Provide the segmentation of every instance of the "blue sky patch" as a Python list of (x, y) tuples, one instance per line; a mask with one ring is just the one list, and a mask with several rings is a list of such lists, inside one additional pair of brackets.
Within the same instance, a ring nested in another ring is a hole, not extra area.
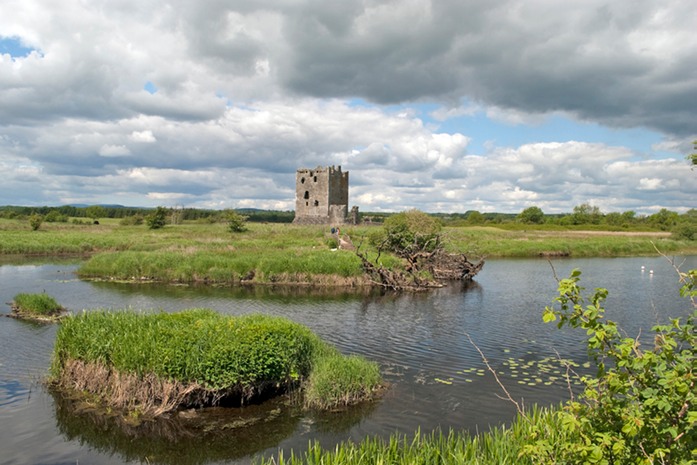
[(155, 94), (158, 90), (158, 88), (150, 81), (148, 81), (144, 86), (144, 90), (151, 94)]
[(0, 36), (0, 54), (8, 54), (14, 58), (19, 58), (28, 56), (34, 49), (23, 45), (18, 37), (4, 37)]

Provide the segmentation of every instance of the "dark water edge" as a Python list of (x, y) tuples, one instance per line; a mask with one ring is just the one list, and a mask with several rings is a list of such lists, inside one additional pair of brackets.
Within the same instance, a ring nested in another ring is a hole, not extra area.
[[(541, 323), (542, 308), (554, 298), (556, 286), (549, 263), (543, 260), (490, 260), (475, 281), (422, 294), (384, 295), (308, 295), (297, 289), (283, 293), (235, 289), (83, 282), (74, 276), (75, 263), (0, 265), (0, 305), (20, 292), (47, 292), (72, 311), (133, 308), (172, 311), (195, 307), (208, 307), (225, 314), (262, 313), (284, 316), (308, 326), (345, 353), (358, 353), (378, 362), (391, 388), (382, 400), (346, 411), (323, 413), (304, 412), (286, 398), (247, 409), (211, 410), (190, 418), (126, 428), (115, 419), (45, 391), (40, 381), (48, 370), (55, 333), (55, 325), (39, 325), (7, 318), (0, 319), (0, 463), (94, 464), (149, 463), (249, 463), (254, 455), (304, 450), (310, 440), (317, 440), (328, 448), (345, 439), (358, 440), (369, 435), (389, 436), (392, 432), (412, 433), (419, 427), (424, 433), (436, 428), (481, 431), (513, 419), (516, 408), (496, 395), (502, 393), (467, 336), (483, 350), (515, 398), (531, 403), (553, 404), (568, 398), (567, 386), (555, 361), (556, 352), (578, 364), (581, 371), (586, 360), (582, 335)], [(598, 285), (609, 288), (608, 317), (620, 322), (630, 335), (645, 334), (659, 319), (691, 313), (689, 303), (678, 296), (677, 275), (665, 258), (565, 259), (553, 261), (557, 274), (565, 278), (573, 267), (583, 269), (582, 282), (588, 290)], [(681, 267), (697, 269), (697, 257), (691, 255)], [(5, 305), (0, 314), (10, 312)]]

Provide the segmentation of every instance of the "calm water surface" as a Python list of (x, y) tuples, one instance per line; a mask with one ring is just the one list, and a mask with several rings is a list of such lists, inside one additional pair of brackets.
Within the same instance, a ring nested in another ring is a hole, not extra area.
[[(56, 328), (0, 317), (0, 464), (249, 463), (255, 455), (306, 449), (309, 440), (318, 440), (328, 448), (345, 439), (359, 440), (368, 435), (388, 436), (395, 431), (410, 434), (418, 428), (426, 432), (437, 428), (479, 431), (511, 420), (516, 412), (511, 403), (500, 399), (501, 391), (468, 337), (478, 344), (513, 396), (529, 405), (557, 403), (568, 397), (563, 368), (553, 361), (558, 354), (577, 363), (581, 372), (586, 361), (582, 335), (541, 323), (541, 310), (555, 297), (556, 283), (550, 264), (543, 260), (489, 260), (475, 281), (422, 294), (357, 296), (353, 294), (309, 295), (303, 290), (272, 292), (268, 289), (244, 290), (84, 282), (75, 277), (76, 264), (0, 265), (0, 315), (9, 313), (8, 303), (19, 292), (47, 292), (73, 312), (98, 308), (119, 309), (128, 308), (174, 310), (204, 306), (229, 315), (260, 313), (285, 316), (310, 328), (345, 353), (358, 353), (378, 362), (391, 388), (380, 401), (344, 412), (317, 414), (303, 412), (282, 400), (243, 409), (212, 409), (199, 427), (184, 429), (177, 422), (149, 425), (148, 430), (122, 428), (112, 419), (75, 410), (69, 401), (50, 394), (40, 384), (49, 367)], [(569, 259), (553, 261), (557, 275), (565, 278), (574, 267), (583, 270), (582, 283), (586, 288), (605, 287), (610, 290), (606, 314), (633, 335), (648, 331), (658, 319), (690, 314), (690, 304), (678, 296), (677, 273), (665, 258)], [(697, 255), (678, 259), (682, 269), (697, 268)]]

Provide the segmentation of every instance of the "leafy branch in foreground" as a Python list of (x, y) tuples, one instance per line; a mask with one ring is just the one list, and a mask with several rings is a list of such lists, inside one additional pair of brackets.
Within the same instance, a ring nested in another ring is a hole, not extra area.
[[(559, 280), (558, 293), (555, 306), (546, 308), (543, 317), (545, 322), (558, 321), (558, 327), (568, 326), (585, 330), (588, 336), (587, 347), (598, 368), (597, 377), (582, 377), (585, 388), (578, 401), (569, 401), (559, 413), (563, 427), (580, 440), (553, 445), (544, 437), (524, 448), (523, 454), (545, 463), (593, 463), (608, 464), (629, 463), (652, 464), (688, 464), (697, 459), (697, 412), (695, 408), (695, 361), (694, 348), (697, 335), (695, 329), (696, 309), (683, 323), (678, 319), (672, 319), (670, 324), (655, 326), (653, 344), (651, 348), (642, 348), (639, 339), (623, 337), (615, 323), (605, 319), (602, 304), (608, 293), (607, 289), (597, 288), (588, 302), (581, 295), (583, 289), (579, 284), (581, 272), (575, 269), (568, 278)], [(683, 284), (681, 295), (694, 297), (697, 270), (679, 274)]]

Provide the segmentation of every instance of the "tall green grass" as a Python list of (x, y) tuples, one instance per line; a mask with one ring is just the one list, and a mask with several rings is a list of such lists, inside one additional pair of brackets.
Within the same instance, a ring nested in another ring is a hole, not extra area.
[[(544, 463), (555, 464), (555, 451), (540, 451), (536, 444), (539, 438), (544, 437), (552, 439), (553, 443), (559, 443), (582, 440), (566, 432), (554, 408), (534, 408), (523, 417), (519, 416), (510, 427), (496, 427), (487, 432), (475, 435), (451, 430), (446, 434), (439, 430), (428, 434), (418, 431), (411, 437), (400, 434), (393, 434), (389, 438), (367, 437), (359, 442), (347, 441), (341, 443), (331, 450), (323, 449), (318, 442), (311, 443), (306, 451), (297, 454), (293, 450), (288, 458), (282, 455), (257, 460), (260, 465), (358, 465), (379, 464), (402, 465), (422, 464), (461, 465), (538, 464), (540, 455), (547, 459)], [(535, 453), (535, 459), (530, 458)]]
[(181, 251), (161, 251), (149, 252), (131, 251), (97, 254), (84, 263), (79, 270), (79, 275), (86, 278), (96, 278), (107, 277), (122, 280), (140, 280), (144, 279), (168, 282), (191, 282), (234, 283), (250, 275), (254, 276), (255, 283), (292, 281), (312, 282), (314, 275), (332, 275), (344, 278), (359, 278), (362, 274), (361, 262), (355, 254), (342, 251), (333, 252), (328, 249), (319, 249), (300, 251), (267, 248), (234, 251)]
[[(267, 388), (284, 389), (299, 385), (313, 375), (321, 375), (324, 366), (323, 359), (329, 357), (339, 366), (346, 363), (352, 370), (343, 370), (350, 375), (361, 371), (361, 366), (377, 370), (376, 364), (354, 357), (344, 357), (304, 326), (283, 318), (258, 315), (235, 317), (224, 316), (207, 309), (193, 309), (177, 313), (143, 313), (127, 310), (118, 312), (102, 311), (84, 312), (66, 319), (57, 333), (51, 371), (53, 379), (61, 379), (68, 364), (74, 361), (100, 365), (108, 369), (144, 378), (150, 375), (180, 383), (200, 385), (210, 391), (256, 394)], [(323, 404), (310, 401), (311, 406), (336, 405), (342, 403), (329, 397), (346, 398), (346, 392), (335, 391), (319, 399)], [(354, 384), (345, 382), (347, 389), (356, 389)], [(380, 384), (379, 375), (370, 382)], [(366, 390), (372, 392), (375, 387), (371, 385)]]
[(306, 384), (304, 395), (306, 405), (327, 409), (342, 406), (350, 405), (373, 397), (376, 390), (380, 388), (381, 382), (381, 376), (377, 364), (366, 362), (363, 358), (356, 356), (346, 357), (336, 352), (316, 359), (312, 372)]

